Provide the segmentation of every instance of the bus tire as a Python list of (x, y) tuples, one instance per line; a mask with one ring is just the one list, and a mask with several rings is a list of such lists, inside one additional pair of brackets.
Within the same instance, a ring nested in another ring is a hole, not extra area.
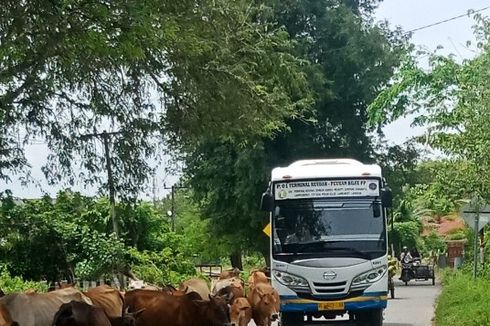
[(303, 313), (289, 312), (285, 312), (281, 313), (281, 326), (303, 326), (304, 324), (304, 317)]
[(358, 326), (382, 326), (383, 322), (383, 309), (372, 309), (374, 310), (369, 310), (356, 313), (356, 321)]

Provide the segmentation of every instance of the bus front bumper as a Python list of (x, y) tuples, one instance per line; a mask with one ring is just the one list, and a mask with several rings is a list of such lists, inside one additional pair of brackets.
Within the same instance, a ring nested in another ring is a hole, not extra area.
[(387, 305), (387, 293), (377, 292), (379, 293), (366, 293), (361, 296), (343, 300), (325, 301), (319, 300), (303, 299), (296, 296), (281, 296), (281, 301), (280, 310), (283, 312), (317, 312), (340, 311), (352, 311), (368, 309), (384, 309)]

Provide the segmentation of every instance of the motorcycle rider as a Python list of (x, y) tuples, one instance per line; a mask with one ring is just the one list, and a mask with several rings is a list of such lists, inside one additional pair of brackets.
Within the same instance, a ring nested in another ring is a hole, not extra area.
[(402, 252), (400, 256), (400, 259), (402, 267), (402, 271), (399, 279), (402, 280), (403, 280), (404, 275), (408, 275), (405, 273), (409, 273), (410, 267), (408, 266), (411, 266), (413, 259), (409, 250), (407, 246), (404, 246), (402, 250)]
[(413, 258), (407, 246), (404, 246), (402, 250), (401, 257), (400, 255), (400, 260), (402, 263), (406, 263), (406, 264), (410, 263), (413, 259)]

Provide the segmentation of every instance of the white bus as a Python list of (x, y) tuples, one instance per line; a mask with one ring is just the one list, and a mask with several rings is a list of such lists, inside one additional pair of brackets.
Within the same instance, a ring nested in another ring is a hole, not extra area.
[(271, 212), (271, 276), (273, 285), (279, 293), (281, 300), (281, 326), (303, 325), (305, 320), (310, 321), (317, 318), (335, 319), (339, 315), (349, 314), (349, 319), (360, 325), (382, 325), (383, 311), (387, 304), (388, 281), (387, 268), (387, 229), (386, 208), (391, 206), (392, 198), (390, 189), (386, 186), (379, 165), (366, 165), (351, 159), (327, 159), (323, 160), (303, 160), (295, 162), (288, 166), (273, 169), (269, 188), (262, 197), (262, 209)]

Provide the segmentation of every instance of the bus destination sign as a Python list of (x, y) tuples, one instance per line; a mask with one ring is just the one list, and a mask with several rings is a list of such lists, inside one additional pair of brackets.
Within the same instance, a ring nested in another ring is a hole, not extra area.
[(297, 199), (320, 198), (351, 197), (368, 197), (379, 196), (380, 192), (379, 187), (379, 180), (375, 179), (350, 179), (348, 180), (320, 180), (280, 182), (275, 184), (275, 199), (278, 200)]

